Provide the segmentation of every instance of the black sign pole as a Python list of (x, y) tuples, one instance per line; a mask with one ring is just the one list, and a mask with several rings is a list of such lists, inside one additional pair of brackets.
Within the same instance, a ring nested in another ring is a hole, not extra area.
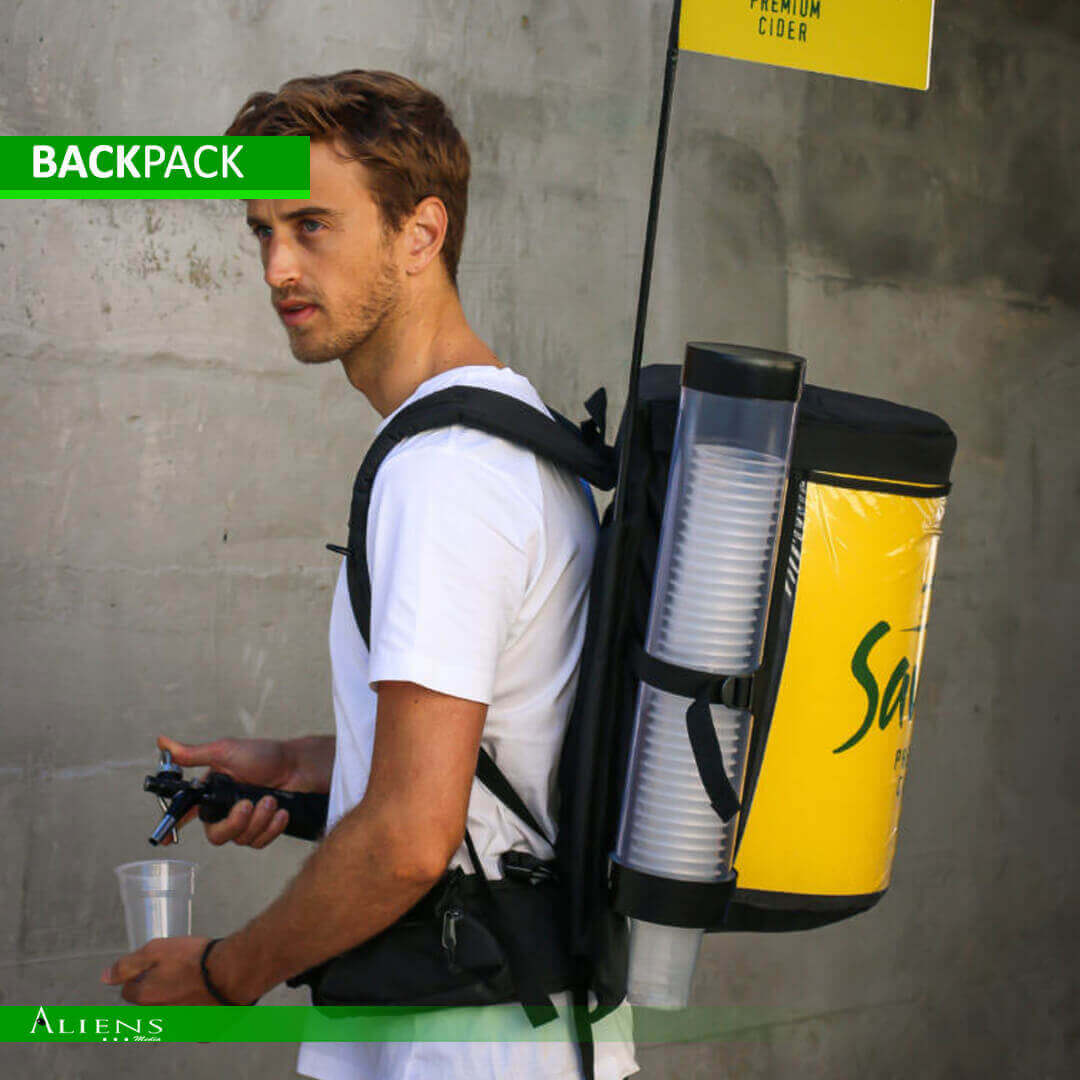
[(618, 481), (614, 498), (613, 523), (617, 527), (623, 518), (626, 488), (625, 480), (633, 437), (644, 336), (667, 140), (668, 127), (678, 55), (678, 35), (681, 0), (674, 0), (667, 49), (658, 133), (655, 154), (634, 337), (631, 369), (627, 395), (627, 423), (620, 450), (618, 469)]
[(573, 798), (571, 834), (583, 837), (579, 863), (591, 869), (585, 880), (571, 888), (571, 938), (575, 952), (588, 957), (600, 909), (606, 909), (608, 888), (607, 861), (615, 835), (610, 813), (596, 814), (596, 808), (609, 806), (609, 788), (620, 783), (625, 762), (619, 762), (615, 702), (619, 700), (624, 686), (622, 669), (618, 661), (624, 656), (626, 623), (629, 616), (625, 590), (619, 587), (628, 553), (624, 549), (626, 480), (632, 442), (653, 254), (676, 62), (678, 54), (678, 29), (681, 0), (675, 0), (667, 49), (659, 128), (654, 164), (627, 403), (626, 428), (621, 433), (617, 487), (612, 505), (608, 555), (603, 561), (598, 594), (605, 604), (595, 612), (597, 629), (593, 658), (598, 680), (581, 712), (580, 735), (579, 774), (561, 778), (564, 793), (588, 792), (585, 798)]

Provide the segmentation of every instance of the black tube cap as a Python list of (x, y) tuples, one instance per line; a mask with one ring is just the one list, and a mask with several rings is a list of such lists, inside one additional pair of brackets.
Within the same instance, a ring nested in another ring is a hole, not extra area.
[(804, 358), (790, 354), (753, 347), (721, 343), (691, 342), (687, 344), (681, 384), (692, 389), (728, 396), (790, 401), (799, 400), (806, 363)]

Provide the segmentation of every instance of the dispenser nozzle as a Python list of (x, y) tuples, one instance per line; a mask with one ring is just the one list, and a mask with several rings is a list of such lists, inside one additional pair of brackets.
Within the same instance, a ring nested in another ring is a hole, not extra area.
[(163, 817), (149, 838), (149, 843), (156, 847), (167, 834), (171, 834), (173, 844), (180, 843), (180, 835), (176, 824), (197, 800), (197, 793), (193, 792), (190, 782), (184, 781), (182, 768), (174, 762), (169, 751), (162, 749), (157, 774), (145, 778), (143, 789), (157, 794)]

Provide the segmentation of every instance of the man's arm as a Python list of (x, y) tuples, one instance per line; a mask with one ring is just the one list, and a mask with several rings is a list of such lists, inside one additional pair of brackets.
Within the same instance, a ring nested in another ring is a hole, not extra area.
[(217, 944), (207, 963), (213, 980), (232, 1001), (250, 1001), (290, 976), (361, 943), (394, 922), (432, 887), (461, 843), (487, 705), (434, 692), (413, 682), (380, 682), (370, 781), (363, 799), (332, 829), (281, 896), (244, 928)]

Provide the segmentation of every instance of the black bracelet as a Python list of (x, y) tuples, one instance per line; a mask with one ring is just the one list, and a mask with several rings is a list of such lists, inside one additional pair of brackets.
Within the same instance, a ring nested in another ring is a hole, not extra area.
[[(214, 985), (210, 978), (207, 967), (207, 959), (212, 947), (223, 939), (211, 939), (204, 948), (200, 960), (200, 967), (203, 981), (207, 990), (220, 1005), (233, 1006), (238, 1004), (227, 999)], [(250, 1005), (256, 1004), (261, 999), (257, 998)]]

